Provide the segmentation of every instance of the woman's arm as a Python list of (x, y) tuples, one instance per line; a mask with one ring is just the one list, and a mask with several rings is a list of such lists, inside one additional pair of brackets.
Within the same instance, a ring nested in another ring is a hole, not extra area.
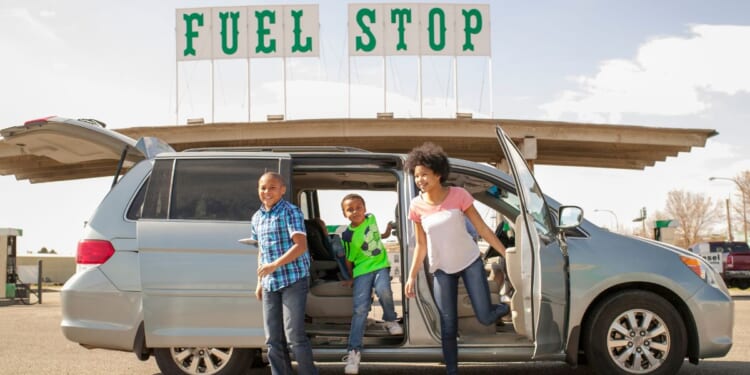
[(476, 229), (478, 234), (482, 238), (487, 242), (495, 249), (499, 251), (504, 258), (506, 250), (505, 247), (490, 228), (486, 224), (482, 219), (475, 207), (471, 204), (464, 212)]
[(427, 251), (427, 246), (426, 235), (421, 223), (415, 222), (414, 225), (416, 236), (416, 244), (414, 252), (414, 257), (410, 269), (408, 278), (405, 287), (405, 291), (407, 298), (412, 298), (416, 296), (415, 290), (418, 273), (424, 261)]

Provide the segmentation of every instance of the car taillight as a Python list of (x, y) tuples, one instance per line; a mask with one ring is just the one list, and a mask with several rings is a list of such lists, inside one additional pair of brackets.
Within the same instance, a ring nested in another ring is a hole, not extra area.
[(729, 269), (733, 268), (733, 257), (730, 253), (726, 258), (726, 268)]
[(115, 251), (111, 243), (105, 240), (82, 240), (78, 242), (77, 253), (77, 264), (94, 265), (103, 264), (113, 255)]
[(23, 124), (26, 126), (32, 125), (43, 124), (47, 122), (47, 121), (56, 116), (50, 116), (42, 118), (36, 119), (35, 119), (27, 121)]

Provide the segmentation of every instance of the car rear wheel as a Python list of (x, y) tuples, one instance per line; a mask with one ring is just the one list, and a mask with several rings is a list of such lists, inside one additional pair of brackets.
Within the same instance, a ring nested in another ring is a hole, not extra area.
[(258, 357), (255, 349), (222, 348), (212, 347), (181, 347), (177, 348), (158, 348), (154, 350), (157, 364), (163, 375), (220, 375), (241, 373), (253, 365), (253, 361)]
[(679, 370), (685, 358), (687, 345), (687, 336), (685, 327), (681, 317), (675, 308), (663, 298), (653, 293), (645, 291), (626, 291), (610, 297), (598, 305), (589, 320), (584, 338), (584, 349), (589, 362), (598, 374), (674, 374)]

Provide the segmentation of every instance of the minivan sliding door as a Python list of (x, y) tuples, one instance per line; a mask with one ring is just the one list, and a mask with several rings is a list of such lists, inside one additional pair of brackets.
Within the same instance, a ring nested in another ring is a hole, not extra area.
[(142, 219), (137, 223), (137, 230), (146, 341), (149, 347), (206, 346), (246, 347), (263, 345), (264, 339), (261, 302), (255, 299), (258, 248), (254, 246), (241, 243), (237, 240), (250, 237), (250, 218), (260, 206), (257, 190), (257, 180), (266, 171), (280, 172), (289, 182), (290, 158), (206, 158), (158, 159), (153, 170), (144, 203)]

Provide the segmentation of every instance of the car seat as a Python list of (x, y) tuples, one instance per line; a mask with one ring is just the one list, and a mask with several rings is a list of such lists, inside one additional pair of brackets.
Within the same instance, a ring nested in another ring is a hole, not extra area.
[(319, 223), (314, 220), (305, 220), (308, 248), (312, 258), (311, 271), (311, 284), (306, 305), (306, 314), (312, 319), (313, 323), (320, 322), (331, 322), (336, 321), (347, 322), (351, 320), (353, 302), (352, 293), (352, 288), (342, 285), (339, 273), (340, 267), (336, 259), (333, 248)]

